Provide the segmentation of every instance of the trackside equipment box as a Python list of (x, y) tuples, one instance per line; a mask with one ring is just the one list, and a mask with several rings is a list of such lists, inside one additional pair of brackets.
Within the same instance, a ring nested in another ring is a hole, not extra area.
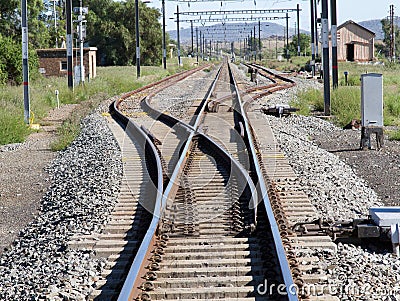
[(383, 127), (383, 81), (382, 74), (372, 73), (366, 74), (361, 74), (361, 123), (362, 127)]

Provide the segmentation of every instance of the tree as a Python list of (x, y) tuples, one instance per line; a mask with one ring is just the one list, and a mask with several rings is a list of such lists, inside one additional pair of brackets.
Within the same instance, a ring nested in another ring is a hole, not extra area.
[[(387, 19), (382, 19), (381, 21), (382, 27), (383, 33), (384, 31), (384, 36), (383, 45), (379, 47), (378, 45), (377, 50), (379, 51), (387, 57), (391, 56), (390, 55), (390, 48), (391, 42), (390, 44), (391, 38), (391, 30), (390, 21)], [(395, 43), (395, 54), (397, 58), (400, 51), (400, 31), (397, 25), (394, 25)]]
[[(134, 0), (129, 0), (125, 2), (116, 2), (108, 0), (91, 0), (89, 3), (89, 14), (87, 17), (87, 38), (89, 45), (98, 47), (98, 53), (101, 65), (129, 65), (134, 64), (136, 60), (135, 21), (135, 4)], [(161, 64), (161, 50), (162, 35), (161, 26), (157, 19), (160, 17), (160, 12), (153, 8), (148, 7), (139, 1), (140, 18), (139, 22), (140, 30), (141, 61), (144, 64)]]
[[(308, 55), (309, 55), (311, 51), (310, 50), (310, 44), (311, 38), (309, 35), (302, 33), (300, 33), (300, 49), (304, 54), (304, 48), (307, 56)], [(298, 52), (298, 37), (296, 34), (293, 38), (291, 43), (289, 43), (289, 50), (290, 56), (297, 56)], [(285, 52), (286, 54), (286, 49)]]
[[(0, 84), (21, 84), (23, 80), (22, 67), (22, 59), (21, 44), (16, 42), (10, 37), (5, 37), (0, 34)], [(38, 58), (34, 49), (31, 46), (29, 49), (29, 55), (30, 77), (35, 78), (39, 76), (38, 69), (39, 65), (38, 62)]]

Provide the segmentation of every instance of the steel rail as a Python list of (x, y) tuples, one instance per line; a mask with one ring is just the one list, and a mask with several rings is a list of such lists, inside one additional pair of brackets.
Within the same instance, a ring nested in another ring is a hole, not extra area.
[[(157, 182), (156, 187), (157, 189), (155, 202), (154, 206), (154, 210), (157, 211), (158, 207), (157, 206), (161, 201), (162, 197), (163, 185), (163, 171), (160, 157), (158, 153), (156, 148), (146, 133), (142, 130), (140, 126), (121, 113), (117, 107), (120, 101), (114, 101), (110, 106), (110, 113), (113, 118), (122, 126), (130, 139), (134, 139), (139, 142), (142, 147), (144, 152), (148, 150), (148, 146), (151, 153), (151, 155), (154, 159), (156, 163), (157, 169)], [(133, 278), (136, 271), (136, 265), (132, 265), (132, 267), (129, 272), (127, 278)], [(154, 224), (153, 219), (150, 225), (150, 229), (154, 228)], [(141, 252), (141, 246), (138, 251), (138, 253)], [(124, 289), (123, 296), (126, 294)], [(127, 296), (126, 298), (122, 300), (128, 300)], [(148, 238), (144, 237), (144, 241)]]
[(273, 237), (283, 279), (289, 301), (298, 301), (298, 297), (295, 289), (295, 285), (293, 279), (289, 264), (280, 234), (278, 225), (275, 218), (268, 195), (267, 188), (265, 184), (263, 175), (257, 156), (250, 126), (246, 113), (243, 106), (244, 105), (236, 82), (232, 72), (231, 74), (231, 78), (239, 101), (241, 113), (243, 120), (251, 154), (256, 173), (263, 202), (270, 225)]
[[(150, 146), (152, 156), (155, 158), (157, 169), (157, 194), (154, 206), (154, 214), (148, 230), (136, 254), (145, 254), (148, 247), (151, 243), (151, 237), (147, 234), (150, 232), (154, 234), (157, 228), (161, 211), (159, 204), (162, 204), (163, 190), (163, 170), (160, 156), (153, 142), (146, 131), (143, 128), (127, 117), (118, 109), (119, 104), (127, 98), (146, 90), (154, 87), (167, 81), (177, 81), (182, 76), (187, 76), (207, 67), (202, 66), (188, 71), (184, 71), (170, 76), (161, 80), (133, 91), (125, 94), (119, 99), (110, 105), (110, 115), (123, 127), (130, 138), (142, 143), (144, 152), (147, 149), (146, 146)], [(130, 300), (130, 297), (134, 281), (136, 280), (140, 272), (141, 263), (143, 262), (143, 258), (139, 258), (135, 255), (135, 259), (129, 271), (123, 286), (119, 295), (118, 300)]]
[(254, 185), (248, 174), (239, 163), (234, 160), (229, 153), (224, 150), (215, 142), (204, 134), (199, 132), (199, 126), (209, 99), (220, 74), (220, 69), (209, 90), (193, 126), (184, 123), (173, 117), (152, 109), (147, 100), (151, 97), (146, 97), (143, 102), (157, 114), (159, 114), (159, 119), (165, 119), (176, 124), (180, 124), (191, 132), (188, 138), (178, 162), (174, 169), (170, 180), (164, 192), (161, 197), (157, 199), (156, 210), (149, 228), (141, 244), (130, 269), (117, 301), (123, 301), (132, 300), (136, 293), (134, 289), (138, 287), (141, 280), (140, 275), (144, 274), (144, 267), (146, 263), (151, 246), (160, 223), (162, 215), (167, 203), (167, 200), (173, 198), (173, 195), (176, 194), (178, 180), (188, 156), (187, 154), (191, 146), (194, 137), (198, 135), (209, 141), (214, 150), (219, 150), (225, 159), (233, 164), (236, 171), (244, 177), (249, 186), (250, 190), (254, 193), (252, 197), (256, 199), (256, 190)]

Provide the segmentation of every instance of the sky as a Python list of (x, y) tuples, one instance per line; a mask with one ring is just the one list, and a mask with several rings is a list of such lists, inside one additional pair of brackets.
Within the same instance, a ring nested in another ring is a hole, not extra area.
[[(300, 28), (306, 30), (310, 30), (310, 0), (295, 0), (291, 1), (283, 0), (236, 0), (228, 1), (224, 0), (214, 1), (197, 0), (190, 3), (190, 7), (187, 2), (181, 2), (165, 0), (166, 10), (166, 17), (167, 31), (176, 30), (176, 22), (169, 18), (176, 18), (175, 14), (177, 5), (179, 5), (179, 12), (219, 10), (270, 9), (295, 9), (300, 3)], [(337, 0), (337, 10), (338, 26), (348, 20), (352, 20), (357, 22), (374, 19), (382, 19), (389, 15), (389, 6), (395, 3), (395, 15), (399, 15), (396, 10), (400, 9), (400, 3), (397, 7), (394, 0)], [(289, 27), (295, 27), (296, 19), (296, 12), (288, 14), (290, 18), (289, 23)], [(161, 9), (161, 0), (152, 0), (147, 5)], [(190, 28), (190, 23), (181, 22), (179, 27)], [(253, 16), (284, 16), (284, 14), (255, 15)], [(262, 21), (265, 22), (274, 22), (283, 25), (285, 24), (285, 20), (279, 21)], [(250, 17), (250, 15), (231, 15), (227, 17)], [(196, 17), (181, 16), (181, 19), (195, 18)], [(212, 25), (214, 23), (202, 23), (206, 26)], [(194, 26), (203, 26), (199, 23), (194, 23)], [(319, 4), (319, 13), (322, 11)]]

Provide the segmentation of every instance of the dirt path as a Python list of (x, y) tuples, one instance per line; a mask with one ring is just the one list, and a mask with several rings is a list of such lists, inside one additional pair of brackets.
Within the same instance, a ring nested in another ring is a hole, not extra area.
[(39, 132), (31, 134), (24, 143), (2, 146), (0, 146), (0, 250), (0, 254), (8, 247), (17, 236), (20, 230), (24, 228), (35, 216), (39, 207), (41, 198), (50, 184), (49, 176), (45, 170), (45, 167), (50, 164), (56, 155), (50, 148), (51, 143), (57, 138), (56, 130), (61, 123), (70, 115), (77, 105), (65, 105), (58, 109), (54, 109), (50, 111), (47, 117), (42, 120), (43, 125)]

